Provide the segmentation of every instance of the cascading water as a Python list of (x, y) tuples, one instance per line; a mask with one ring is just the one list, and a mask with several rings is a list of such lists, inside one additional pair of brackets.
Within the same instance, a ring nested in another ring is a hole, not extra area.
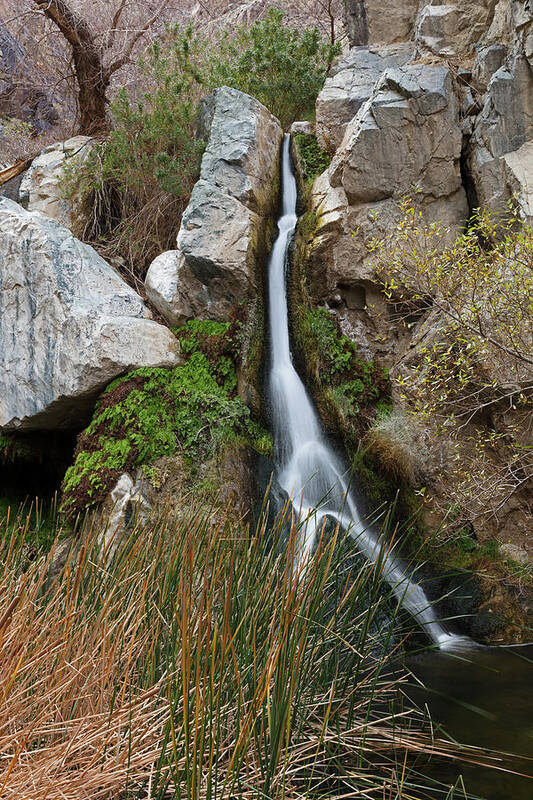
[(311, 552), (318, 528), (325, 517), (332, 517), (357, 540), (358, 547), (366, 557), (373, 561), (380, 560), (382, 575), (391, 586), (397, 598), (425, 629), (433, 641), (442, 648), (457, 644), (463, 639), (447, 632), (438, 620), (422, 588), (406, 574), (402, 565), (380, 542), (378, 538), (362, 520), (348, 486), (342, 464), (325, 439), (318, 416), (303, 383), (294, 367), (290, 348), (286, 283), (286, 269), (288, 248), (296, 227), (297, 186), (290, 159), (290, 138), (287, 134), (284, 140), (282, 152), (282, 214), (278, 221), (279, 232), (271, 253), (268, 266), (270, 337), (270, 371), (268, 388), (272, 411), (278, 482), (290, 497), (302, 523), (300, 549), (303, 554)]

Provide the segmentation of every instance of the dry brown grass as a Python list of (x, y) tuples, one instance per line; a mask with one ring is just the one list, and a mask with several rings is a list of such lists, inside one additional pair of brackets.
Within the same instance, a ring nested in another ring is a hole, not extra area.
[(424, 461), (427, 456), (427, 449), (424, 442), (422, 432), (414, 419), (401, 412), (395, 412), (389, 415), (379, 417), (367, 434), (365, 442), (369, 452), (374, 456), (381, 469), (398, 480), (412, 486), (416, 484), (423, 472)]
[(97, 597), (95, 581), (89, 593), (86, 577), (95, 550), (87, 545), (54, 581), (48, 581), (49, 568), (53, 557), (35, 564), (20, 575), (14, 560), (12, 569), (5, 565), (0, 590), (0, 776), (0, 797), (21, 800), (71, 800), (112, 797), (130, 781), (132, 788), (144, 784), (161, 750), (161, 731), (168, 716), (167, 704), (161, 697), (161, 681), (144, 690), (137, 685), (136, 663), (150, 644), (149, 631), (142, 624), (142, 610), (148, 584), (141, 579), (130, 595), (130, 603), (123, 603), (133, 575), (127, 575), (104, 597)]

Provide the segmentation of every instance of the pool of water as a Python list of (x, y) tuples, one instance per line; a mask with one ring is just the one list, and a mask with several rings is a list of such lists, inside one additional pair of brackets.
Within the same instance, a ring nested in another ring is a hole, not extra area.
[[(408, 665), (415, 677), (407, 692), (422, 707), (426, 707), (434, 724), (442, 725), (451, 736), (463, 744), (472, 745), (510, 755), (498, 757), (497, 764), (520, 775), (484, 767), (438, 762), (431, 762), (424, 771), (450, 786), (462, 774), (467, 791), (473, 796), (485, 800), (533, 800), (533, 644), (522, 647), (502, 648), (480, 647), (455, 653), (434, 651), (411, 657)], [(461, 791), (453, 794), (454, 798), (465, 797)]]

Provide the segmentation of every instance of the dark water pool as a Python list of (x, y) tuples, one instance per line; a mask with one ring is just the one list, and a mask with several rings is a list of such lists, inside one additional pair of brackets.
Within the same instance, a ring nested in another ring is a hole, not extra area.
[[(486, 800), (533, 800), (533, 645), (519, 648), (477, 648), (453, 654), (437, 651), (411, 657), (408, 666), (424, 687), (416, 686), (415, 679), (407, 692), (422, 707), (426, 706), (434, 723), (442, 725), (452, 737), (462, 743), (513, 755), (501, 759), (501, 766), (531, 777), (515, 775), (487, 768), (438, 762), (431, 763), (424, 771), (450, 786), (461, 774), (469, 795)], [(449, 796), (455, 798), (465, 797), (462, 790)]]

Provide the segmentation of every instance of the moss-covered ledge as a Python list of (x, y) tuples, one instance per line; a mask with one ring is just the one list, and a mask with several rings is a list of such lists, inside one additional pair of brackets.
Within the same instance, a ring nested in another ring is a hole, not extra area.
[(237, 365), (241, 360), (243, 325), (237, 318), (231, 323), (192, 320), (176, 331), (185, 359), (184, 363), (173, 369), (138, 369), (116, 380), (105, 390), (98, 403), (91, 423), (78, 439), (74, 462), (67, 471), (63, 483), (62, 510), (69, 515), (80, 513), (102, 502), (123, 472), (143, 467), (149, 475), (151, 465), (163, 457), (180, 456), (193, 482), (199, 466), (211, 459), (230, 445), (246, 445), (261, 453), (270, 453), (272, 439), (257, 417), (250, 410), (238, 394)]

